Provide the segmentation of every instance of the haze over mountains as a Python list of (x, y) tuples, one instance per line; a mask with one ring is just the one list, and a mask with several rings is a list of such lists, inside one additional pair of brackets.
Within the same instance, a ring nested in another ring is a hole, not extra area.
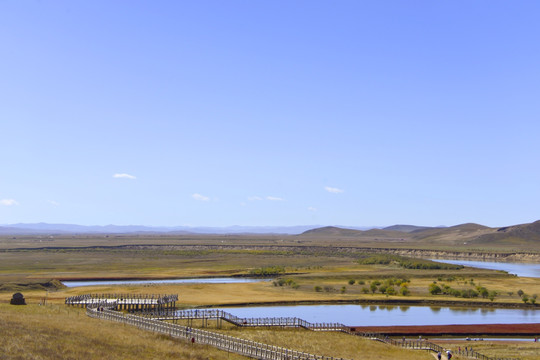
[(104, 226), (89, 226), (69, 224), (49, 224), (45, 223), (25, 224), (15, 224), (0, 226), (0, 235), (56, 235), (79, 234), (153, 234), (176, 235), (199, 234), (273, 234), (294, 235), (305, 238), (312, 237), (334, 239), (343, 239), (359, 241), (406, 242), (460, 244), (471, 244), (486, 245), (498, 243), (517, 244), (540, 244), (540, 220), (533, 223), (494, 228), (472, 223), (463, 224), (447, 227), (430, 227), (410, 225), (395, 225), (383, 228), (373, 227), (353, 227), (329, 226), (321, 227), (314, 225), (277, 227), (273, 226), (241, 226), (219, 227), (189, 227), (185, 226), (169, 227), (154, 227), (133, 225), (125, 226), (110, 225)]
[[(117, 234), (140, 233), (152, 233), (187, 234), (292, 234), (300, 234), (308, 230), (321, 227), (317, 225), (282, 226), (240, 226), (218, 227), (199, 227), (181, 226), (169, 227), (133, 225), (121, 226), (117, 225), (95, 226), (90, 226), (71, 224), (26, 223), (19, 223), (0, 226), (0, 234), (10, 235), (25, 234), (90, 234), (94, 233), (99, 234)], [(366, 230), (374, 227), (354, 227), (351, 229), (360, 230)]]

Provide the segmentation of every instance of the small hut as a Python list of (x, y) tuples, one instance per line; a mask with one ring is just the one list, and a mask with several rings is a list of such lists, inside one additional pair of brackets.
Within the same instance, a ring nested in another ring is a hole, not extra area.
[(26, 302), (24, 297), (22, 293), (16, 293), (12, 295), (12, 298), (10, 302), (11, 305), (26, 305)]

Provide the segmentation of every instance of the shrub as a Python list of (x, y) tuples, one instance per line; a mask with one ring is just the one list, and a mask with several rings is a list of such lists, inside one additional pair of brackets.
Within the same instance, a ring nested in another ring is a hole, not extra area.
[(322, 291), (322, 287), (317, 285), (317, 286), (314, 287), (314, 290), (317, 292), (321, 292)]
[(365, 294), (369, 293), (370, 290), (366, 287), (364, 287), (366, 286), (362, 287), (361, 291), (363, 291), (361, 292)]
[(401, 286), (400, 290), (400, 294), (404, 296), (406, 296), (410, 294), (410, 290), (405, 286)]
[(481, 286), (477, 286), (477, 290), (482, 298), (488, 298), (489, 294), (489, 292), (486, 288)]
[(347, 289), (345, 286), (343, 286), (340, 291), (342, 292), (340, 293), (345, 293)]
[(355, 280), (354, 279), (350, 279), (348, 282), (349, 285), (354, 285), (355, 284)]
[(442, 290), (436, 283), (431, 283), (433, 284), (430, 284), (428, 289), (430, 294), (435, 295), (439, 294), (443, 291)]
[(479, 293), (472, 289), (462, 290), (462, 296), (465, 298), (474, 298), (478, 297)]
[(278, 275), (285, 272), (285, 268), (281, 266), (273, 266), (269, 267), (264, 267), (250, 270), (250, 275), (252, 276), (258, 277), (273, 276)]

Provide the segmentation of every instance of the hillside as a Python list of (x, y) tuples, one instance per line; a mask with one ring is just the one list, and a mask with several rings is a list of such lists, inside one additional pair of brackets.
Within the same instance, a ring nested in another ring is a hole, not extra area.
[(363, 233), (363, 231), (332, 226), (326, 226), (305, 231), (300, 235), (321, 236), (357, 236)]
[(468, 223), (447, 227), (426, 227), (410, 225), (396, 225), (380, 229), (373, 229), (364, 231), (335, 227), (325, 227), (314, 229), (304, 232), (299, 236), (334, 239), (343, 238), (364, 242), (371, 241), (379, 242), (394, 241), (413, 244), (453, 246), (454, 245), (482, 246), (489, 245), (501, 245), (510, 246), (514, 244), (540, 246), (540, 220), (533, 223), (517, 225), (500, 228), (491, 228), (480, 224)]
[(499, 228), (494, 232), (482, 235), (478, 237), (477, 242), (482, 244), (489, 243), (498, 243), (502, 241), (510, 243), (518, 244), (535, 243), (540, 245), (540, 220), (532, 223), (516, 225)]
[(383, 228), (383, 230), (387, 230), (403, 232), (407, 232), (407, 233), (419, 230), (433, 229), (433, 227), (418, 226), (412, 225), (395, 225)]

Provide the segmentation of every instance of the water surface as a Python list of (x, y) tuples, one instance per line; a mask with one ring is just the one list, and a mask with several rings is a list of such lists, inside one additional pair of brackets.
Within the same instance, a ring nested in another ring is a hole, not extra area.
[(70, 287), (92, 286), (107, 285), (134, 285), (157, 284), (181, 284), (188, 283), (186, 284), (201, 283), (219, 284), (230, 283), (245, 283), (265, 281), (271, 281), (267, 279), (253, 278), (239, 278), (228, 277), (224, 278), (201, 278), (179, 279), (155, 280), (100, 280), (78, 281), (64, 281), (62, 282), (65, 286)]
[(221, 309), (236, 316), (245, 318), (258, 317), (297, 317), (312, 323), (340, 323), (351, 326), (381, 326), (404, 325), (442, 325), (457, 324), (540, 323), (540, 310), (526, 309), (500, 309), (415, 306), (356, 305), (301, 305), (299, 306), (274, 306), (252, 307), (237, 307), (223, 308)]
[(523, 263), (505, 262), (483, 261), (461, 260), (437, 259), (429, 259), (434, 261), (452, 264), (461, 265), (485, 269), (497, 270), (501, 270), (506, 271), (511, 274), (514, 274), (521, 277), (533, 277), (540, 278), (540, 264), (532, 263)]

